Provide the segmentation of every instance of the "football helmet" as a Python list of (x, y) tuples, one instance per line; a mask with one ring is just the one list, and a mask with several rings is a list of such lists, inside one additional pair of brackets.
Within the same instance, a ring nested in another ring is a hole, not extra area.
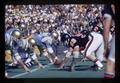
[(34, 39), (32, 37), (30, 40), (29, 38), (29, 43), (33, 45), (36, 43)]
[(57, 37), (58, 35), (58, 34), (54, 32), (52, 35), (54, 36), (52, 37)]
[(17, 38), (19, 38), (21, 34), (20, 31), (16, 30), (14, 31), (13, 32), (13, 36)]

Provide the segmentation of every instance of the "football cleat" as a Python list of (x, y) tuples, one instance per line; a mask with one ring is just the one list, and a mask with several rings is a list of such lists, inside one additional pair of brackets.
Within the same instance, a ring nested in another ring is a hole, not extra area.
[(73, 72), (71, 71), (75, 71), (74, 67), (69, 67), (68, 71)]
[(98, 67), (95, 63), (93, 66), (92, 65), (90, 69), (92, 69), (94, 71), (99, 71), (105, 69), (102, 67)]

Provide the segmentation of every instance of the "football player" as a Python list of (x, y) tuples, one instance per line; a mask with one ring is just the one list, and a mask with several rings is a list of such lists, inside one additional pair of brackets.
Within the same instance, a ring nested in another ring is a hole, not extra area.
[[(102, 58), (98, 58), (99, 56), (103, 56), (103, 51), (100, 50), (104, 50), (101, 48), (103, 47), (102, 42), (103, 44), (103, 36), (97, 32), (98, 27), (95, 26), (91, 32), (90, 33), (88, 37), (89, 37), (89, 41), (88, 41), (84, 50), (84, 58), (86, 58), (94, 62), (95, 65), (96, 63), (96, 67), (94, 68), (99, 69), (103, 68), (103, 65), (99, 59), (100, 59)], [(94, 52), (95, 55), (93, 55)], [(96, 57), (97, 55), (98, 57)]]
[(42, 33), (42, 40), (41, 40), (43, 44), (43, 56), (44, 54), (47, 58), (48, 56), (48, 60), (49, 59), (51, 63), (56, 64), (55, 62), (58, 61), (58, 58), (55, 53), (52, 46), (53, 41), (52, 37), (48, 31), (48, 28), (47, 30), (46, 28), (44, 33)]
[(78, 56), (79, 58), (80, 50), (80, 39), (81, 37), (78, 31), (74, 33), (75, 34), (71, 36), (69, 40), (68, 49), (67, 53), (65, 55), (65, 57), (64, 57), (62, 62), (60, 66), (60, 69), (64, 68), (65, 65), (67, 61), (67, 59), (71, 57), (72, 55), (73, 59), (72, 62), (70, 66), (70, 71), (73, 71), (76, 63), (77, 61)]
[[(17, 47), (17, 41), (19, 40), (20, 36), (21, 35), (19, 30), (16, 30), (16, 28), (13, 28), (9, 29), (7, 32), (6, 30), (5, 37), (6, 49), (10, 48), (8, 49), (11, 49), (12, 53), (11, 54), (13, 53), (13, 61), (14, 59), (13, 64), (17, 64), (17, 61), (26, 71), (30, 71), (29, 70), (26, 66), (21, 59), (19, 54), (18, 54), (16, 49)], [(7, 48), (7, 47), (8, 47), (8, 48)]]
[[(109, 34), (111, 25), (114, 24), (115, 10), (115, 5), (113, 4), (109, 5), (105, 5), (104, 10), (104, 16), (103, 14), (104, 18), (103, 24), (104, 26), (103, 32), (104, 42), (104, 54), (106, 55), (108, 51), (109, 47), (108, 49), (109, 41), (108, 43), (109, 38)], [(114, 31), (112, 39), (111, 44), (110, 52), (108, 56), (105, 70), (104, 78), (114, 78), (115, 74), (115, 33)]]
[(27, 66), (28, 67), (32, 65), (31, 63), (33, 60), (33, 64), (34, 62), (37, 63), (39, 68), (43, 68), (42, 64), (39, 62), (35, 52), (34, 53), (34, 49), (36, 45), (35, 44), (35, 40), (31, 38), (29, 39), (25, 39), (21, 38), (17, 43), (18, 43), (18, 46), (17, 51), (21, 58), (22, 60), (23, 58), (24, 62)]

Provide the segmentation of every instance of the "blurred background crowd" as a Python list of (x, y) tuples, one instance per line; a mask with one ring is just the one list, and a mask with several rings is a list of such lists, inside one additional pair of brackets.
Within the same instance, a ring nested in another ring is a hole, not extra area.
[(85, 30), (91, 30), (93, 26), (97, 24), (102, 27), (102, 17), (103, 5), (101, 4), (80, 4), (82, 5), (76, 4), (71, 4), (67, 5), (6, 5), (5, 8), (5, 30), (11, 26), (17, 28), (19, 28), (20, 24), (22, 23), (26, 25), (27, 29), (31, 29), (32, 30), (36, 29), (43, 33), (44, 29), (49, 29), (49, 31), (57, 30), (59, 32), (70, 33), (74, 31), (74, 29), (76, 29), (80, 31)]

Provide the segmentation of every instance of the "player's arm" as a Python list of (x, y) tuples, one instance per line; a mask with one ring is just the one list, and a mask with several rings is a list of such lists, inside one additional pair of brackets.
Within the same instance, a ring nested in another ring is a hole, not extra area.
[(77, 42), (75, 38), (72, 38), (70, 41), (70, 45), (73, 46), (75, 46), (73, 45)]
[(32, 35), (29, 35), (26, 39), (28, 40), (32, 38), (34, 33), (38, 30), (33, 30), (31, 34)]
[(103, 27), (104, 25), (103, 34), (104, 41), (104, 45), (105, 53), (108, 49), (108, 46), (109, 34), (111, 24), (112, 20), (112, 19), (111, 15), (107, 14), (105, 14), (104, 16)]
[(115, 5), (113, 4), (112, 3), (111, 7), (114, 14), (115, 14)]
[(33, 36), (33, 34), (32, 34), (26, 38), (28, 40), (32, 38)]

